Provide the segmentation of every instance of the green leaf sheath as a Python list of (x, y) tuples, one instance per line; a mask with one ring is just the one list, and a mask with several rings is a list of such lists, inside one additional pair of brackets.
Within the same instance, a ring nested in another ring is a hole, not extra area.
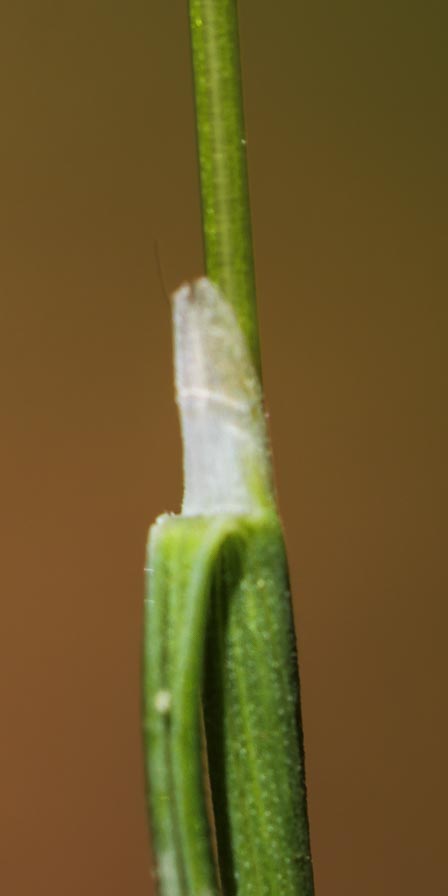
[(273, 511), (242, 517), (164, 517), (152, 529), (150, 539), (145, 648), (145, 725), (148, 747), (146, 754), (153, 836), (162, 896), (214, 896), (219, 890), (214, 871), (201, 764), (200, 701), (204, 693), (204, 716), (222, 888), (226, 896), (312, 896), (313, 889), (307, 817), (295, 647), (287, 572), (281, 529)]
[(150, 531), (146, 579), (144, 650), (144, 724), (146, 769), (153, 841), (160, 889), (163, 896), (213, 896), (218, 893), (205, 803), (201, 757), (200, 710), (205, 632), (211, 578), (216, 555), (226, 531), (226, 523), (166, 516), (159, 519)]
[(237, 6), (235, 0), (189, 0), (190, 27), (192, 51), (204, 242), (207, 275), (220, 289), (234, 308), (251, 354), (255, 368), (260, 376), (260, 355), (256, 305), (253, 255), (246, 154), (246, 138), (244, 122), (241, 83)]
[(209, 761), (223, 888), (227, 896), (312, 896), (313, 884), (307, 816), (303, 749), (295, 642), (286, 560), (281, 529), (275, 513), (246, 519), (238, 558), (233, 544), (227, 542), (223, 547), (215, 573), (208, 630), (204, 706)]

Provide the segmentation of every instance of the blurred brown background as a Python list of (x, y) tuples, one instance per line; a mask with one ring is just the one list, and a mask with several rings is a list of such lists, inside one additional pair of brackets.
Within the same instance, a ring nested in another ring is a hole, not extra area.
[[(447, 719), (446, 387), (447, 383), (447, 8), (445, 2), (267, 2), (240, 0), (249, 156), (265, 379), (275, 450), (279, 495), (289, 548), (297, 613), (317, 896), (446, 894)], [(20, 1), (3, 4), (0, 16), (0, 222), (1, 494), (0, 771), (0, 891), (8, 896), (144, 896), (151, 891), (139, 724), (139, 677), (143, 555), (147, 528), (157, 513), (180, 508), (180, 444), (172, 392), (169, 312), (154, 256), (156, 240), (168, 289), (203, 272), (186, 1)]]

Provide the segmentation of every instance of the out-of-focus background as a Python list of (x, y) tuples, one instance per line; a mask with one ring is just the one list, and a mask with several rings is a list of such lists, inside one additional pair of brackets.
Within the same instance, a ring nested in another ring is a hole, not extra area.
[[(448, 892), (446, 858), (447, 750), (447, 373), (447, 5), (443, 2), (268, 2), (241, 0), (240, 9), (249, 160), (265, 383), (274, 445), (279, 496), (291, 562), (300, 654), (310, 807), (317, 896), (410, 896)], [(180, 444), (172, 387), (169, 307), (162, 288), (156, 253), (169, 291), (203, 270), (186, 2), (21, 0), (3, 5), (0, 15), (0, 331), (1, 387), (0, 889), (7, 896), (148, 896), (152, 891), (144, 802), (139, 712), (142, 569), (147, 528), (158, 513), (179, 508), (181, 495)]]

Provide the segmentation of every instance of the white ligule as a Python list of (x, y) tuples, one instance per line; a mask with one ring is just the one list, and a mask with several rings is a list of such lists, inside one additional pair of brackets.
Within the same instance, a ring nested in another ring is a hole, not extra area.
[(183, 515), (251, 512), (265, 502), (271, 492), (266, 430), (259, 382), (233, 309), (209, 280), (202, 278), (191, 286), (187, 285), (178, 290), (173, 297), (173, 309), (177, 403), (179, 407), (184, 450), (184, 484)]

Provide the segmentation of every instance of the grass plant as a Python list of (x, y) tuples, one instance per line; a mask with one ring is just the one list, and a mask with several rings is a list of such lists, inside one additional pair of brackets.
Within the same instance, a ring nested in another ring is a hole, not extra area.
[(176, 389), (183, 437), (185, 490), (181, 515), (162, 515), (151, 528), (148, 546), (144, 665), (144, 732), (150, 818), (160, 894), (169, 896), (313, 896), (313, 881), (308, 827), (298, 672), (286, 555), (275, 499), (263, 404), (241, 82), (236, 0), (190, 0), (189, 6), (205, 255), (207, 277), (180, 289), (173, 298)]

